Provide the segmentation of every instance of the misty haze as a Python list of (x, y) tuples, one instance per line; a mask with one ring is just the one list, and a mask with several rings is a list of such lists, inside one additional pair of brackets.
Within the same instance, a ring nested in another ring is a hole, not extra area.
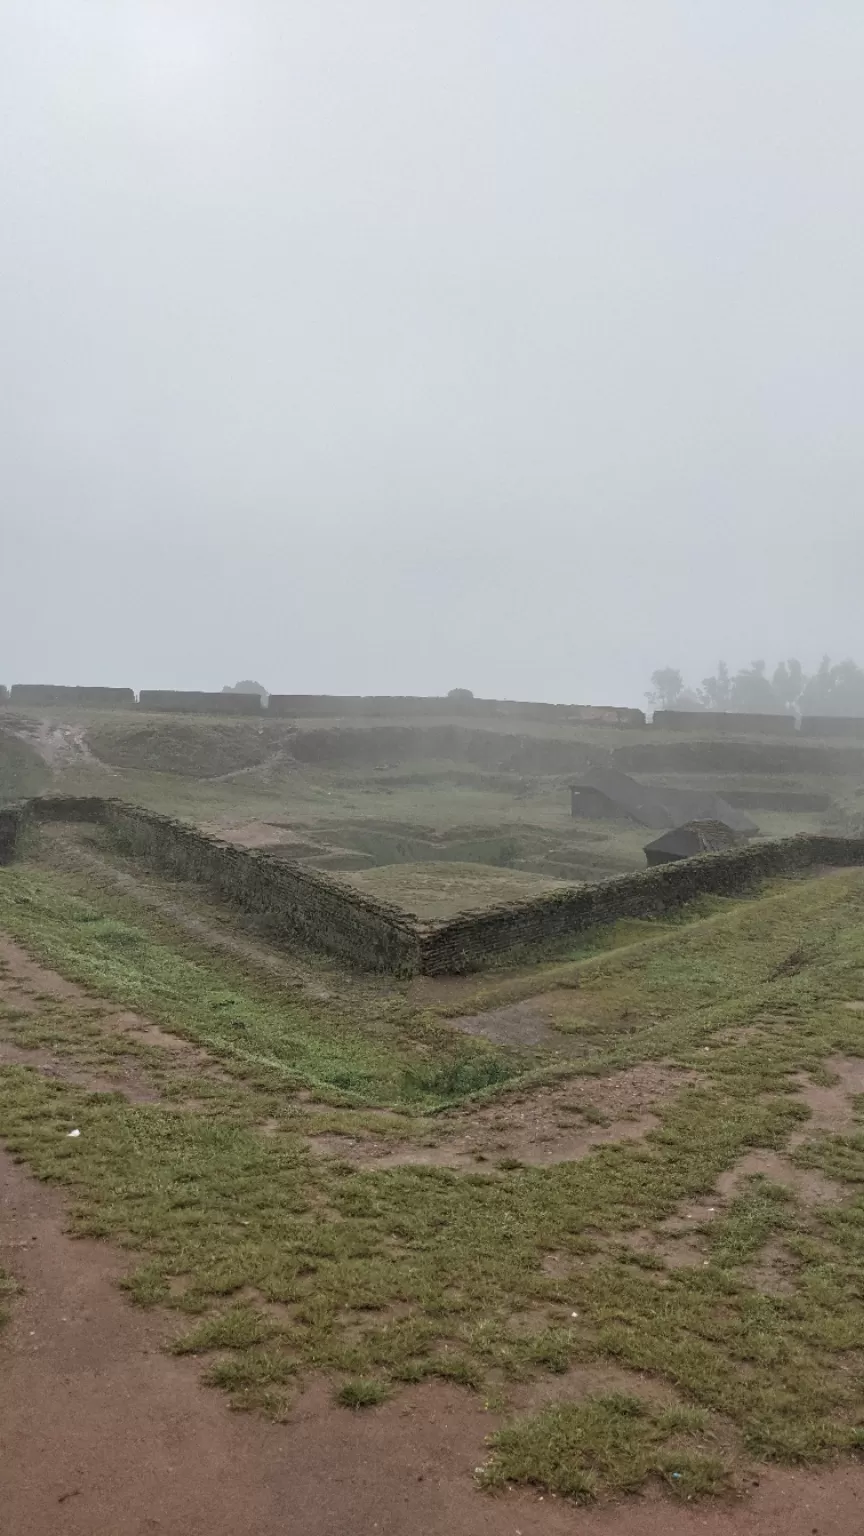
[(649, 671), (667, 661), (703, 677), (723, 655), (734, 669), (757, 657), (864, 658), (857, 621), (862, 549), (861, 365), (864, 166), (863, 32), (856, 5), (563, 4), (466, 6), (203, 4), (10, 4), (0, 20), (0, 67), (7, 128), (0, 163), (5, 229), (2, 264), (4, 565), (21, 578), (4, 589), (0, 653), (4, 680), (212, 689), (248, 673), (285, 692), (438, 694), (462, 680), (480, 696), (641, 705)]
[(864, 436), (864, 11), (850, 0), (471, 0), (471, 4), (270, 0), (3, 0), (0, 4), (0, 391), (0, 1527), (11, 1536), (840, 1536), (857, 1536), (864, 1504), (864, 858)]

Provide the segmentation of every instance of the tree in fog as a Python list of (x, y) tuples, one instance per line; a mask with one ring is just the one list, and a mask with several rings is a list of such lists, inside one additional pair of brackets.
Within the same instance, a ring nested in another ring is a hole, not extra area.
[(664, 668), (652, 673), (653, 692), (646, 696), (657, 707), (681, 709), (700, 706), (708, 710), (748, 713), (849, 716), (864, 719), (864, 670), (850, 658), (835, 664), (825, 655), (816, 673), (808, 677), (799, 661), (793, 657), (780, 662), (769, 679), (765, 662), (758, 659), (732, 676), (726, 663), (720, 660), (715, 674), (704, 679), (698, 692), (700, 704), (690, 705), (691, 697), (679, 669)]
[(816, 673), (807, 680), (800, 696), (800, 706), (802, 714), (864, 717), (864, 671), (850, 658), (834, 665), (826, 655)]
[(763, 659), (751, 663), (750, 667), (741, 669), (732, 680), (730, 696), (730, 709), (737, 713), (783, 713), (783, 708), (766, 673), (766, 664)]
[(713, 711), (729, 711), (739, 713), (783, 713), (786, 708), (785, 697), (778, 693), (772, 681), (768, 678), (765, 660), (754, 660), (749, 667), (741, 668), (733, 677), (730, 673), (727, 663), (721, 660), (718, 664), (717, 673), (704, 679), (699, 693), (704, 707)]
[(676, 707), (684, 691), (684, 680), (680, 671), (670, 667), (654, 670), (651, 677), (652, 689), (646, 696), (649, 702), (657, 709), (671, 709)]
[(719, 711), (727, 710), (730, 706), (731, 688), (731, 681), (727, 664), (722, 660), (718, 663), (717, 674), (703, 679), (700, 691), (700, 696), (705, 707), (710, 710)]
[(222, 691), (249, 694), (258, 694), (261, 699), (266, 701), (269, 696), (268, 691), (257, 681), (251, 679), (239, 680), (235, 685), (224, 685)]
[(800, 662), (793, 658), (779, 663), (772, 676), (771, 685), (778, 700), (786, 712), (792, 712), (798, 705), (807, 680)]

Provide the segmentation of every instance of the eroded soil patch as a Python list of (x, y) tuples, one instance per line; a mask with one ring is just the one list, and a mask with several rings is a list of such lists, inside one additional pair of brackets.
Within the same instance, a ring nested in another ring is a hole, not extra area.
[(794, 1147), (809, 1139), (813, 1132), (825, 1132), (836, 1135), (843, 1135), (860, 1128), (860, 1122), (856, 1120), (854, 1099), (864, 1094), (864, 1058), (839, 1056), (827, 1059), (824, 1064), (826, 1071), (834, 1076), (835, 1082), (829, 1085), (814, 1082), (804, 1075), (799, 1080), (798, 1095), (810, 1110), (810, 1118), (803, 1129), (793, 1135), (789, 1144)]
[(772, 1238), (764, 1246), (755, 1260), (747, 1268), (748, 1282), (762, 1294), (774, 1296), (791, 1295), (795, 1289), (795, 1279), (800, 1267), (784, 1243), (779, 1238)]
[(578, 1160), (599, 1146), (643, 1138), (660, 1123), (654, 1111), (694, 1080), (692, 1073), (647, 1063), (603, 1079), (573, 1079), (556, 1086), (508, 1096), (492, 1105), (477, 1107), (429, 1122), (428, 1136), (423, 1142), (383, 1143), (372, 1137), (323, 1136), (310, 1138), (310, 1147), (324, 1155), (339, 1157), (366, 1167), (433, 1166), (492, 1173), (500, 1165), (544, 1166)]
[(486, 1039), (497, 1044), (519, 1047), (545, 1047), (572, 1054), (576, 1053), (576, 1043), (567, 1040), (554, 1030), (539, 998), (512, 1004), (475, 1015), (459, 1016), (449, 1019), (450, 1025), (466, 1034)]
[(44, 1076), (75, 1085), (94, 1093), (120, 1093), (131, 1102), (139, 1104), (159, 1102), (159, 1094), (153, 1087), (145, 1082), (131, 1064), (118, 1065), (116, 1075), (109, 1076), (75, 1068), (72, 1064), (43, 1049), (28, 1049), (0, 1040), (0, 1065), (16, 1065), (30, 1067)]
[(612, 1362), (605, 1361), (585, 1365), (573, 1366), (562, 1372), (537, 1378), (509, 1387), (507, 1395), (509, 1404), (518, 1412), (532, 1411), (551, 1403), (581, 1401), (594, 1394), (623, 1393), (668, 1406), (678, 1401), (673, 1387), (647, 1374), (627, 1369)]
[[(689, 1200), (674, 1214), (650, 1229), (636, 1229), (617, 1240), (618, 1246), (660, 1262), (669, 1270), (709, 1266), (711, 1252), (707, 1232), (728, 1210), (734, 1200), (743, 1193), (751, 1179), (761, 1178), (785, 1188), (806, 1207), (836, 1206), (848, 1197), (849, 1190), (817, 1171), (798, 1167), (780, 1153), (759, 1149), (748, 1153), (720, 1175), (714, 1193), (699, 1200)], [(772, 1238), (747, 1267), (749, 1283), (766, 1293), (781, 1294), (792, 1290), (791, 1277), (798, 1266), (780, 1241)]]
[(48, 719), (34, 719), (23, 717), (15, 717), (12, 733), (31, 746), (54, 772), (85, 767), (99, 769), (108, 774), (113, 774), (115, 770), (95, 757), (88, 743), (85, 728), (74, 724), (64, 724)]
[(788, 1189), (806, 1205), (835, 1204), (842, 1202), (848, 1195), (841, 1185), (815, 1170), (798, 1167), (781, 1154), (773, 1151), (758, 1149), (747, 1154), (721, 1175), (717, 1183), (717, 1194), (723, 1198), (733, 1198), (747, 1179), (759, 1176)]
[[(615, 1239), (618, 1248), (660, 1263), (668, 1270), (707, 1267), (710, 1262), (709, 1230), (745, 1190), (750, 1180), (762, 1179), (786, 1189), (803, 1207), (835, 1206), (849, 1198), (850, 1190), (816, 1169), (801, 1167), (777, 1150), (752, 1149), (719, 1176), (713, 1193), (684, 1202), (679, 1210), (650, 1229), (638, 1228)], [(823, 1085), (802, 1074), (797, 1083), (797, 1095), (810, 1109), (810, 1119), (789, 1137), (789, 1152), (807, 1143), (815, 1132), (842, 1135), (857, 1128), (854, 1098), (864, 1092), (864, 1059), (837, 1056), (825, 1061), (825, 1070), (836, 1078), (833, 1084)], [(780, 1239), (772, 1236), (747, 1267), (748, 1281), (763, 1293), (778, 1295), (791, 1293), (798, 1263)]]
[(25, 998), (32, 1007), (46, 998), (90, 1004), (90, 999), (81, 987), (42, 966), (28, 955), (21, 947), (0, 935), (0, 982), (6, 999), (13, 999), (14, 1006), (18, 1006), (17, 997)]

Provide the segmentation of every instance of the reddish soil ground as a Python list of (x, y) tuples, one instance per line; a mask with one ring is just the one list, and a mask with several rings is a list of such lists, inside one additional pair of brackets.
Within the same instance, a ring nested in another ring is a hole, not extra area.
[(4, 1154), (0, 1158), (0, 1263), (24, 1285), (0, 1344), (0, 1530), (7, 1536), (566, 1536), (813, 1536), (858, 1536), (864, 1529), (864, 1468), (847, 1466), (818, 1475), (765, 1473), (746, 1504), (675, 1507), (659, 1495), (590, 1512), (524, 1492), (493, 1498), (477, 1491), (471, 1479), (493, 1421), (471, 1394), (440, 1384), (410, 1390), (380, 1408), (359, 1415), (334, 1407), (327, 1382), (312, 1383), (287, 1424), (231, 1414), (219, 1393), (200, 1387), (194, 1362), (173, 1359), (160, 1350), (171, 1320), (131, 1307), (114, 1286), (127, 1261), (107, 1244), (65, 1237), (62, 1197), (34, 1182)]
[(426, 1165), (494, 1172), (502, 1159), (515, 1158), (526, 1165), (541, 1166), (583, 1158), (595, 1147), (643, 1137), (661, 1122), (649, 1111), (672, 1098), (691, 1082), (694, 1074), (645, 1063), (599, 1080), (569, 1080), (556, 1086), (508, 1095), (494, 1105), (443, 1115), (428, 1132), (437, 1139), (424, 1145), (335, 1135), (311, 1137), (310, 1146), (321, 1154), (341, 1157), (364, 1166), (382, 1168), (404, 1165)]

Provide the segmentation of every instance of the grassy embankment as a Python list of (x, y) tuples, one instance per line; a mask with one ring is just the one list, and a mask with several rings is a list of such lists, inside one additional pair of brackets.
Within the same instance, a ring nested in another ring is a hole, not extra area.
[[(805, 1086), (834, 1083), (839, 1062), (864, 1052), (864, 941), (864, 874), (789, 884), (674, 926), (640, 925), (638, 941), (521, 976), (483, 979), (469, 1004), (488, 1006), (539, 990), (556, 1029), (582, 1047), (581, 1071), (598, 1078), (644, 1062), (670, 1063), (687, 1074), (645, 1140), (610, 1144), (577, 1161), (535, 1168), (502, 1162), (467, 1173), (434, 1166), (365, 1167), (311, 1152), (308, 1137), (326, 1130), (420, 1145), (440, 1138), (470, 1092), (499, 1090), (504, 1119), (513, 1103), (506, 1090), (538, 1056), (485, 1046), (445, 1024), (452, 996), (419, 1008), (399, 985), (351, 982), (323, 969), (280, 978), (173, 931), (169, 921), (73, 874), (23, 864), (0, 872), (0, 927), (92, 995), (80, 1008), (50, 996), (0, 1017), (1, 1036), (95, 1071), (131, 1055), (161, 1095), (152, 1105), (96, 1094), (16, 1064), (0, 1068), (0, 1123), (5, 1141), (38, 1175), (68, 1186), (75, 1229), (120, 1241), (134, 1254), (126, 1289), (138, 1303), (167, 1305), (188, 1318), (172, 1347), (203, 1355), (208, 1380), (229, 1390), (235, 1403), (282, 1413), (307, 1372), (329, 1370), (343, 1402), (371, 1405), (406, 1382), (437, 1376), (478, 1389), (505, 1415), (520, 1391), (530, 1407), (505, 1425), (491, 1451), (486, 1481), (531, 1481), (580, 1496), (632, 1488), (655, 1476), (686, 1495), (722, 1488), (752, 1457), (807, 1462), (860, 1446), (864, 1334), (864, 1142), (856, 1100), (840, 1130), (809, 1126)], [(214, 1070), (185, 1068), (156, 1042), (139, 1044), (109, 1028), (98, 998), (148, 1017), (202, 1051)], [(613, 1361), (633, 1390), (567, 1394), (570, 1367), (585, 1372)], [(550, 1372), (560, 1377), (559, 1399), (530, 1413), (531, 1381)], [(752, 1174), (743, 1158), (764, 1148), (772, 1174)], [(717, 1180), (738, 1169), (724, 1197)]]
[[(264, 722), (102, 712), (73, 717), (55, 710), (57, 728), (74, 730), (92, 755), (72, 752), (51, 772), (14, 738), (10, 752), (28, 751), (39, 776), (32, 786), (74, 793), (114, 794), (255, 843), (310, 841), (302, 858), (428, 915), (448, 915), (460, 907), (526, 894), (540, 880), (590, 881), (644, 866), (643, 844), (652, 834), (627, 822), (579, 823), (569, 816), (568, 783), (581, 765), (606, 758), (640, 774), (694, 787), (821, 791), (831, 795), (836, 807), (828, 812), (757, 810), (753, 813), (766, 836), (817, 830), (827, 822), (841, 831), (847, 817), (856, 813), (854, 768), (864, 757), (856, 748), (825, 749), (814, 743), (693, 742), (640, 731), (538, 725), (534, 722), (491, 722), (482, 730), (423, 728), (416, 720), (390, 723), (358, 720), (346, 731), (336, 722)], [(435, 756), (447, 741), (453, 757)], [(5, 752), (0, 742), (0, 793)]]

